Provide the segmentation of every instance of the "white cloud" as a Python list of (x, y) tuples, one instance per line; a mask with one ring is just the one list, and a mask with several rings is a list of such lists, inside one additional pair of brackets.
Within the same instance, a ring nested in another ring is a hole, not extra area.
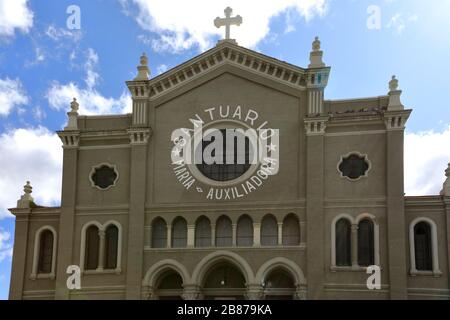
[(405, 190), (407, 195), (415, 196), (420, 195), (437, 195), (442, 189), (443, 182), (445, 181), (445, 171), (450, 160), (450, 125), (447, 129), (440, 133), (432, 131), (420, 133), (407, 133), (405, 136)]
[(22, 85), (21, 81), (18, 79), (14, 80), (8, 78), (4, 79), (0, 79), (0, 116), (7, 116), (15, 107), (27, 104), (28, 102), (28, 98)]
[(63, 85), (57, 82), (53, 83), (47, 92), (46, 96), (50, 106), (57, 110), (69, 110), (70, 102), (76, 97), (80, 105), (79, 113), (83, 115), (92, 115), (115, 114), (130, 113), (132, 109), (132, 102), (130, 94), (125, 92), (117, 99), (105, 97), (95, 88), (101, 77), (95, 70), (99, 60), (97, 53), (91, 47), (87, 52), (87, 59), (84, 67), (86, 72), (85, 81), (86, 87), (82, 87), (72, 82)]
[(61, 141), (56, 134), (43, 127), (28, 129), (15, 129), (0, 135), (0, 191), (0, 218), (9, 215), (7, 208), (16, 207), (17, 201), (23, 193), (23, 186), (26, 181), (31, 181), (33, 188), (32, 196), (34, 197), (36, 203), (40, 205), (59, 205), (61, 189), (62, 155)]
[[(135, 16), (138, 23), (144, 30), (156, 33), (160, 36), (150, 41), (154, 50), (177, 52), (197, 46), (202, 51), (213, 45), (213, 38), (218, 36), (223, 37), (224, 33), (223, 27), (219, 30), (214, 26), (213, 21), (217, 16), (223, 17), (225, 7), (230, 6), (234, 9), (233, 15), (241, 15), (245, 22), (239, 27), (233, 27), (231, 37), (237, 39), (239, 44), (248, 47), (253, 47), (270, 33), (269, 25), (270, 19), (282, 13), (289, 11), (307, 20), (311, 19), (317, 15), (321, 16), (326, 13), (329, 0), (245, 0), (220, 0), (216, 1), (206, 0), (178, 1), (174, 0), (119, 0), (122, 4), (126, 13), (131, 16)], [(287, 30), (293, 30), (293, 26), (289, 24), (293, 17), (289, 15)], [(134, 4), (139, 11), (134, 15), (130, 12)]]
[(10, 233), (1, 228), (0, 229), (0, 262), (1, 262), (7, 258), (11, 258), (12, 257), (12, 253), (13, 247), (12, 249), (12, 244), (10, 241), (11, 236)]
[(52, 24), (47, 27), (47, 28), (45, 32), (46, 35), (50, 38), (55, 41), (66, 40), (71, 40), (75, 42), (79, 41), (82, 37), (82, 32), (79, 30), (69, 30), (66, 28), (59, 28)]
[(0, 0), (0, 36), (5, 36), (9, 37), (14, 35), (16, 29), (18, 29), (25, 33), (27, 33), (33, 25), (33, 13), (28, 6), (28, 0)]
[(402, 34), (408, 24), (413, 23), (418, 21), (418, 15), (414, 14), (410, 14), (406, 15), (401, 13), (396, 13), (390, 20), (387, 25), (387, 28), (390, 28), (395, 29), (396, 33), (400, 35)]
[(160, 64), (162, 65), (158, 65), (157, 68), (157, 73), (158, 75), (163, 73), (167, 71), (168, 70), (168, 66), (165, 64)]

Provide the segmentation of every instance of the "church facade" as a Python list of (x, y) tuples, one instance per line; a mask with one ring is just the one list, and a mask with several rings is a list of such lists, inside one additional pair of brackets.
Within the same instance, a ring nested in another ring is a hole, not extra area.
[[(450, 299), (450, 167), (441, 195), (409, 198), (404, 195), (403, 145), (405, 125), (412, 111), (402, 105), (396, 77), (391, 78), (388, 94), (365, 99), (327, 100), (323, 97), (331, 69), (323, 63), (320, 41), (315, 38), (308, 68), (298, 67), (239, 46), (232, 40), (222, 40), (213, 48), (157, 77), (150, 78), (147, 57), (142, 55), (137, 77), (127, 83), (133, 99), (132, 114), (108, 116), (79, 116), (77, 100), (72, 101), (67, 127), (58, 133), (63, 143), (63, 171), (61, 207), (42, 207), (35, 204), (31, 195), (32, 187), (28, 182), (17, 207), (9, 210), (17, 217), (10, 291), (10, 299), (385, 299)], [(379, 282), (373, 287), (368, 287), (368, 268), (376, 271), (373, 266), (379, 266)], [(74, 269), (80, 271), (80, 288), (72, 288), (67, 282)], [(189, 138), (209, 129), (210, 135), (201, 135), (197, 149), (188, 147)], [(236, 155), (239, 151), (237, 145), (243, 146), (243, 156)], [(210, 162), (203, 156), (210, 151)], [(258, 135), (252, 142), (251, 133)]]

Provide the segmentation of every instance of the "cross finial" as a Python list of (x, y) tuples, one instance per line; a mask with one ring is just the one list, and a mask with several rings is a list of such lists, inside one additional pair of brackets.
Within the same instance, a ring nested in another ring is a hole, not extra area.
[(226, 27), (225, 36), (225, 40), (230, 40), (230, 29), (231, 25), (234, 25), (239, 26), (243, 23), (243, 19), (239, 14), (235, 17), (231, 17), (231, 16), (233, 12), (232, 8), (228, 7), (224, 10), (225, 16), (225, 18), (223, 18), (217, 17), (214, 21), (215, 26), (218, 28), (225, 26)]

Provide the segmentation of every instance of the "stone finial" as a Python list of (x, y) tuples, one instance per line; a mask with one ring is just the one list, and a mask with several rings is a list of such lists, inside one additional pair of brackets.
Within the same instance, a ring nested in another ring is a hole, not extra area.
[(445, 172), (447, 178), (443, 185), (443, 189), (440, 194), (446, 197), (450, 197), (450, 164), (449, 162), (448, 167)]
[(393, 75), (390, 82), (389, 83), (389, 88), (391, 92), (394, 91), (398, 90), (399, 82), (395, 75)]
[(312, 50), (310, 54), (310, 63), (309, 68), (322, 68), (326, 66), (324, 62), (323, 61), (323, 52), (321, 49), (321, 43), (319, 39), (319, 37), (315, 37), (315, 39), (312, 44)]
[(23, 189), (24, 193), (21, 197), (17, 202), (17, 207), (20, 208), (30, 208), (32, 204), (34, 201), (33, 197), (31, 195), (32, 191), (32, 187), (29, 181), (27, 181), (27, 182)]
[(64, 130), (66, 130), (70, 131), (71, 130), (78, 130), (78, 117), (79, 103), (78, 103), (76, 98), (73, 98), (73, 100), (70, 105), (71, 105), (71, 111), (67, 113), (68, 117), (68, 123)]
[(389, 90), (390, 90), (388, 94), (389, 96), (389, 103), (387, 109), (389, 111), (395, 111), (404, 110), (404, 106), (401, 102), (401, 97), (402, 91), (398, 89), (399, 85), (399, 82), (395, 75), (393, 75), (389, 83)]
[(319, 39), (320, 38), (316, 36), (315, 39), (312, 44), (312, 49), (315, 53), (316, 52), (320, 51), (321, 47), (321, 43)]
[(148, 67), (148, 58), (146, 54), (144, 52), (140, 58), (140, 64), (137, 68), (138, 72), (138, 74), (134, 80), (140, 81), (145, 80), (149, 80), (150, 73), (150, 69)]

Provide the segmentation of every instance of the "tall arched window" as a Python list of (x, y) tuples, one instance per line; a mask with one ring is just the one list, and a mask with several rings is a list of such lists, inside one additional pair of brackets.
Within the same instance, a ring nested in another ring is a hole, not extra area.
[(51, 230), (44, 230), (40, 235), (39, 244), (38, 267), (38, 274), (49, 274), (52, 272), (53, 258), (53, 254), (54, 238), (53, 234)]
[(237, 246), (244, 247), (248, 247), (253, 246), (253, 222), (252, 220), (249, 216), (245, 215), (239, 219), (237, 226)]
[(104, 267), (107, 269), (117, 269), (118, 250), (119, 240), (118, 242), (119, 232), (117, 226), (113, 225), (109, 225), (105, 232), (105, 256)]
[(174, 220), (172, 228), (172, 247), (175, 248), (183, 248), (187, 246), (187, 224), (186, 220), (180, 217), (179, 217)]
[(211, 227), (210, 220), (203, 216), (196, 221), (195, 238), (195, 247), (210, 247), (212, 238), (211, 237)]
[(351, 226), (350, 222), (346, 219), (340, 219), (336, 224), (336, 234), (335, 232), (336, 238), (336, 266), (351, 266)]
[(158, 218), (153, 221), (152, 226), (152, 247), (155, 248), (166, 248), (167, 246), (167, 225), (165, 221), (161, 218)]
[(99, 258), (99, 248), (100, 242), (99, 231), (98, 226), (92, 225), (86, 230), (85, 257), (85, 270), (95, 270), (98, 268)]
[(231, 220), (227, 217), (226, 216), (222, 216), (217, 220), (216, 227), (216, 246), (221, 247), (231, 247), (232, 245), (232, 224)]
[(375, 264), (375, 257), (374, 250), (375, 252), (374, 243), (374, 224), (372, 220), (368, 219), (364, 219), (359, 222), (358, 227), (358, 262), (359, 266), (368, 267), (366, 266), (371, 266)]
[(276, 246), (278, 243), (278, 225), (277, 221), (274, 216), (270, 215), (268, 215), (263, 218), (261, 226), (261, 245), (264, 246)]
[(414, 230), (414, 237), (415, 259), (416, 269), (420, 271), (433, 271), (432, 244), (432, 233), (430, 224), (426, 222), (420, 222), (415, 225)]
[(283, 230), (282, 234), (283, 240), (283, 245), (286, 246), (298, 246), (300, 243), (300, 231), (299, 222), (296, 216), (292, 214), (290, 214), (284, 219), (283, 224)]

